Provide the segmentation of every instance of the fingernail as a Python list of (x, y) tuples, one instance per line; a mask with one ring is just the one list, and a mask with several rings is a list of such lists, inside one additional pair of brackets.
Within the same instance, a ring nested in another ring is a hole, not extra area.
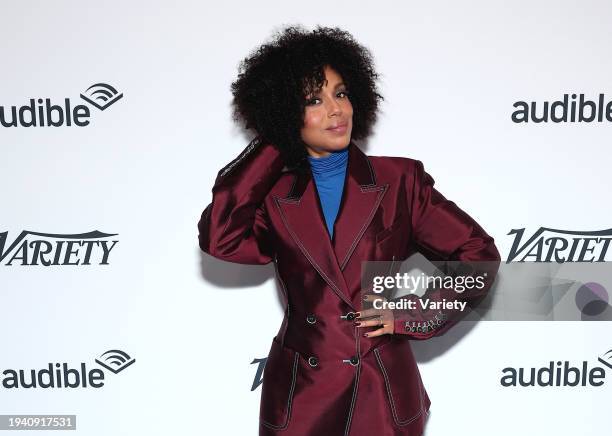
[(356, 312), (355, 315), (356, 317), (360, 317), (361, 315), (361, 313), (360, 312)]
[(363, 301), (367, 301), (368, 300), (368, 296), (366, 295), (367, 296), (363, 296)]
[(368, 337), (368, 333), (364, 333), (363, 335), (364, 337)]
[(361, 322), (355, 322), (355, 326), (358, 327), (362, 326), (361, 325)]

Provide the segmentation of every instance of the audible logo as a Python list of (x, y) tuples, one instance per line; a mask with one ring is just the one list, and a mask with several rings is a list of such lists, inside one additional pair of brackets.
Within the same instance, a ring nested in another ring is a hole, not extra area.
[(605, 102), (604, 94), (599, 94), (597, 101), (586, 99), (584, 94), (571, 94), (571, 99), (569, 94), (563, 94), (563, 99), (550, 102), (544, 101), (541, 108), (538, 107), (538, 103), (534, 101), (532, 102), (518, 101), (512, 105), (516, 110), (511, 114), (511, 118), (514, 123), (527, 123), (530, 121), (535, 123), (550, 122), (558, 123), (565, 122), (579, 122), (584, 123), (609, 121), (612, 122), (612, 101)]
[[(600, 387), (604, 385), (606, 371), (604, 367), (597, 365), (590, 365), (586, 360), (579, 364), (572, 364), (568, 361), (550, 361), (548, 365), (540, 368), (519, 368), (507, 367), (502, 370), (503, 375), (500, 380), (500, 384), (504, 387), (532, 387), (536, 386), (545, 387), (575, 387), (579, 386), (584, 387), (588, 386), (595, 387)], [(599, 357), (598, 361), (606, 367), (612, 369), (612, 350), (610, 350)]]
[[(105, 372), (98, 368), (89, 369), (84, 361), (76, 369), (67, 363), (48, 363), (44, 369), (6, 369), (1, 372), (0, 379), (0, 385), (6, 389), (29, 388), (100, 388), (104, 386), (105, 378)], [(135, 362), (128, 354), (120, 350), (108, 350), (94, 361), (115, 375)]]
[[(34, 127), (87, 126), (90, 122), (90, 110), (88, 106), (81, 104), (75, 104), (68, 98), (64, 98), (63, 103), (57, 105), (48, 98), (30, 98), (27, 105), (6, 107), (0, 105), (0, 125), (4, 127)], [(85, 101), (100, 110), (104, 110), (123, 97), (123, 93), (118, 92), (113, 86), (105, 83), (96, 83), (79, 95)]]

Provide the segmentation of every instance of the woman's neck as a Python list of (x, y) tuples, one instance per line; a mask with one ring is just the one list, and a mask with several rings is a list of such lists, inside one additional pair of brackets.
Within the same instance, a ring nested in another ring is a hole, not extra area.
[(321, 157), (314, 157), (309, 155), (308, 157), (313, 175), (318, 176), (323, 176), (332, 175), (342, 171), (345, 169), (348, 159), (348, 147), (342, 150), (330, 152), (328, 155)]

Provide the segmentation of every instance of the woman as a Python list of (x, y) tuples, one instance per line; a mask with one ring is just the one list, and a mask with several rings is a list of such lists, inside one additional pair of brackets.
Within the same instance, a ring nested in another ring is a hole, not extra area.
[(361, 291), (361, 262), (365, 260), (401, 260), (418, 250), (436, 258), (463, 261), (500, 261), (494, 242), (476, 222), (433, 188), (433, 181), (420, 162), (408, 158), (366, 156), (352, 140), (367, 137), (376, 118), (380, 98), (370, 53), (341, 29), (318, 28), (309, 33), (298, 27), (288, 27), (271, 42), (263, 45), (243, 61), (238, 79), (232, 85), (235, 120), (241, 120), (258, 135), (235, 160), (219, 171), (213, 189), (213, 198), (198, 222), (200, 248), (212, 256), (232, 262), (247, 264), (266, 264), (273, 261), (284, 295), (285, 317), (271, 347), (265, 369), (260, 410), (260, 435), (421, 435), (430, 405), (408, 339), (425, 339), (446, 331), (457, 315), (447, 311), (433, 328), (413, 328), (387, 311), (378, 316), (371, 309), (363, 310)]

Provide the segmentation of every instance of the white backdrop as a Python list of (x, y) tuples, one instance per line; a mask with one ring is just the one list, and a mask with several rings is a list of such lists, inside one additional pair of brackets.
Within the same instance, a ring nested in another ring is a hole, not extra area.
[[(473, 216), (494, 237), (504, 260), (513, 241), (508, 231), (524, 227), (529, 235), (542, 226), (570, 230), (600, 230), (612, 227), (612, 207), (609, 202), (612, 122), (516, 124), (510, 119), (515, 101), (551, 102), (573, 92), (595, 101), (600, 93), (612, 100), (610, 44), (612, 37), (612, 3), (605, 1), (498, 1), (378, 2), (338, 1), (282, 2), (112, 1), (99, 3), (68, 1), (3, 2), (0, 18), (1, 38), (0, 103), (6, 113), (39, 98), (86, 105), (91, 113), (87, 127), (0, 127), (0, 233), (7, 232), (4, 251), (24, 230), (52, 234), (80, 234), (96, 230), (118, 236), (107, 265), (28, 266), (0, 261), (1, 329), (0, 370), (45, 369), (50, 362), (101, 369), (94, 359), (107, 350), (120, 349), (136, 361), (118, 375), (106, 370), (103, 388), (0, 388), (0, 414), (76, 414), (78, 435), (256, 434), (261, 388), (250, 391), (257, 368), (250, 361), (265, 357), (282, 318), (272, 267), (241, 266), (222, 262), (199, 252), (196, 223), (209, 200), (217, 171), (237, 155), (250, 139), (230, 119), (230, 88), (240, 60), (285, 24), (338, 26), (350, 32), (373, 52), (385, 100), (375, 132), (366, 145), (367, 154), (411, 157), (422, 160), (440, 191)], [(612, 347), (610, 323), (532, 322), (482, 322), (442, 355), (429, 359), (442, 337), (413, 345), (433, 404), (426, 434), (515, 435), (600, 435), (606, 433), (612, 379), (599, 388), (502, 388), (499, 381), (503, 367), (542, 367), (552, 360), (591, 361)], [(78, 96), (98, 82), (114, 86), (124, 97), (101, 112)]]

